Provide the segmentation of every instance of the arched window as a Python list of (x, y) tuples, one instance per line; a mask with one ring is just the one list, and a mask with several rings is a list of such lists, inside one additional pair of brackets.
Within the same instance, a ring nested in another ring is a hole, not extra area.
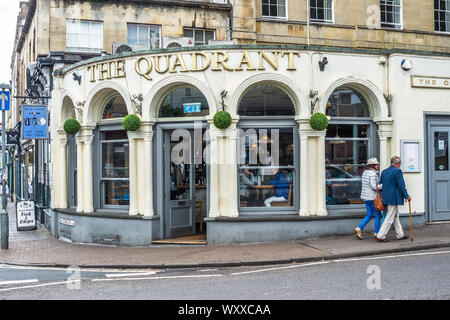
[(244, 94), (238, 106), (238, 113), (241, 117), (238, 125), (239, 167), (239, 209), (244, 214), (254, 214), (295, 213), (298, 202), (297, 196), (298, 192), (296, 168), (298, 160), (297, 149), (298, 141), (297, 127), (294, 120), (295, 110), (294, 105), (287, 93), (275, 86), (267, 84), (260, 84), (253, 87)]
[(121, 96), (115, 96), (110, 99), (106, 104), (103, 110), (102, 117), (102, 119), (123, 118), (128, 114), (126, 104), (124, 100)]
[(205, 97), (201, 92), (193, 87), (187, 86), (182, 86), (171, 91), (164, 99), (159, 108), (159, 118), (178, 117), (196, 117), (209, 115), (209, 106)]
[(263, 84), (265, 85), (257, 85), (247, 92), (240, 102), (238, 112), (240, 116), (257, 116), (261, 117), (284, 116), (295, 116), (295, 109), (291, 99), (284, 91), (272, 85)]
[(343, 86), (335, 90), (329, 99), (327, 106), (326, 113), (330, 118), (325, 142), (326, 164), (327, 205), (336, 205), (359, 204), (363, 203), (360, 198), (361, 186), (361, 177), (366, 165), (367, 159), (371, 157), (378, 157), (378, 147), (376, 131), (376, 127), (371, 119), (369, 104), (363, 95), (359, 92), (349, 87)]

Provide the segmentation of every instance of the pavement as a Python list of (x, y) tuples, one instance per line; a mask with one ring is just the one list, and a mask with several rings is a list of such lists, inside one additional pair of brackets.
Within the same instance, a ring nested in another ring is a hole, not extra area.
[[(155, 269), (248, 266), (296, 263), (330, 260), (336, 259), (442, 248), (450, 248), (450, 223), (442, 223), (430, 224), (413, 228), (413, 241), (408, 240), (395, 240), (395, 234), (392, 229), (387, 237), (392, 241), (384, 243), (376, 241), (371, 233), (363, 233), (364, 240), (357, 240), (350, 229), (348, 235), (272, 243), (262, 243), (219, 245), (158, 245), (146, 247), (120, 247), (84, 244), (76, 244), (55, 239), (45, 228), (38, 224), (37, 230), (29, 231), (17, 231), (15, 218), (14, 203), (8, 202), (9, 220), (9, 249), (0, 250), (0, 264), (27, 266), (61, 267), (76, 266), (82, 268), (116, 268), (131, 269), (146, 268)], [(403, 226), (409, 236), (409, 226)]]

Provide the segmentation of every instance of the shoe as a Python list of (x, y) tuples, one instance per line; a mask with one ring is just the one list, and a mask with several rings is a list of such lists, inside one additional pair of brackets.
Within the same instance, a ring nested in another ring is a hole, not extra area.
[(409, 239), (409, 236), (405, 234), (402, 238), (396, 239), (398, 240), (402, 240)]
[(376, 241), (383, 242), (389, 242), (389, 240), (385, 238), (386, 239), (375, 238), (378, 240)]
[(377, 233), (374, 233), (374, 238), (377, 238)]
[(360, 240), (363, 240), (362, 233), (361, 234), (361, 229), (358, 227), (354, 229), (355, 236)]

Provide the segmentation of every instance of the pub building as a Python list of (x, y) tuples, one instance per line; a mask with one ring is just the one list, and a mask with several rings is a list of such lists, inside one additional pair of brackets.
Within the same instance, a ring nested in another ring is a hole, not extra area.
[[(387, 168), (392, 155), (402, 156), (405, 180), (412, 199), (414, 225), (422, 225), (430, 221), (448, 220), (450, 216), (450, 182), (448, 136), (450, 132), (449, 68), (450, 55), (446, 53), (433, 55), (397, 49), (387, 50), (275, 45), (231, 45), (162, 49), (121, 53), (94, 58), (55, 71), (51, 105), (51, 156), (53, 169), (51, 231), (54, 236), (75, 242), (139, 246), (155, 243), (186, 241), (213, 244), (294, 240), (327, 235), (350, 234), (365, 214), (365, 206), (360, 198), (361, 176), (370, 157), (379, 158), (381, 170)], [(311, 115), (318, 112), (329, 116), (326, 130), (314, 130), (309, 123)], [(231, 125), (224, 130), (214, 126), (214, 115), (223, 109), (231, 115)], [(121, 121), (131, 113), (141, 118), (138, 131), (125, 131)], [(82, 127), (76, 135), (67, 134), (62, 127), (68, 118), (76, 118)], [(408, 208), (401, 208), (401, 222), (409, 223)]]

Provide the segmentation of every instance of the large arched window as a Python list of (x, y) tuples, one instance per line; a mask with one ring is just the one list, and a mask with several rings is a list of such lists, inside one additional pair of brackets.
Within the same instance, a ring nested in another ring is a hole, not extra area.
[(294, 120), (295, 110), (294, 105), (287, 93), (275, 86), (268, 84), (261, 84), (253, 87), (244, 94), (238, 106), (238, 113), (240, 117), (238, 136), (239, 156), (239, 208), (242, 213), (255, 214), (294, 213), (298, 205), (296, 195), (298, 191), (296, 171), (298, 137), (296, 124)]
[[(102, 121), (100, 122), (96, 136), (98, 148), (98, 162), (100, 166), (98, 170), (99, 182), (100, 189), (98, 199), (98, 207), (102, 208), (106, 207), (119, 208), (129, 206), (129, 145), (127, 132), (123, 128), (120, 120), (128, 114), (126, 105), (124, 100), (119, 94), (109, 99), (104, 106), (102, 113)], [(118, 121), (110, 121), (116, 119)]]
[(209, 115), (209, 106), (206, 99), (202, 93), (193, 87), (187, 86), (182, 86), (171, 91), (164, 99), (160, 106), (158, 117), (162, 118), (175, 117), (196, 117)]
[(376, 127), (373, 122), (371, 117), (369, 105), (364, 96), (359, 92), (349, 87), (343, 86), (335, 90), (329, 99), (326, 112), (330, 119), (325, 142), (326, 148), (326, 172), (327, 206), (337, 205), (360, 204), (364, 203), (360, 200), (361, 184), (361, 177), (366, 165), (367, 159), (371, 157), (378, 157), (378, 145), (376, 135)]

